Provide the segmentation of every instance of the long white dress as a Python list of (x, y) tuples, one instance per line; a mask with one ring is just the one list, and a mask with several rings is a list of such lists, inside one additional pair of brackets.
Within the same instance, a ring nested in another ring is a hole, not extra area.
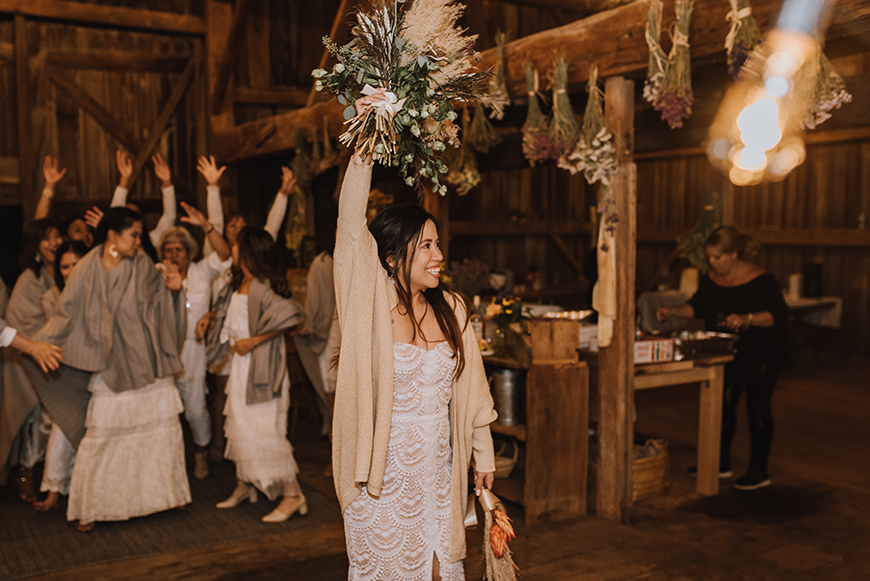
[(452, 380), (456, 362), (446, 340), (429, 350), (407, 343), (395, 343), (394, 401), (384, 483), (380, 497), (376, 498), (364, 491), (343, 511), (349, 561), (348, 580), (430, 580), (432, 576), (433, 556), (437, 554), (442, 581), (464, 580), (463, 562), (448, 562), (452, 456), (448, 407), (452, 394)]
[[(298, 468), (293, 455), (293, 449), (287, 437), (287, 414), (289, 407), (289, 378), (285, 376), (279, 397), (262, 403), (247, 404), (246, 397), (251, 357), (251, 352), (243, 356), (232, 354), (230, 361), (230, 373), (226, 388), (227, 399), (224, 411), (226, 418), (224, 431), (227, 441), (225, 457), (235, 462), (237, 479), (254, 485), (272, 500), (285, 493), (284, 486), (296, 479)], [(248, 295), (233, 293), (221, 334), (221, 341), (232, 344), (241, 339), (250, 338), (248, 311)]]
[(91, 394), (85, 424), (87, 429), (78, 449), (72, 474), (67, 515), (67, 520), (79, 520), (84, 524), (96, 521), (117, 521), (150, 514), (188, 504), (191, 499), (185, 464), (182, 432), (179, 415), (182, 411), (182, 403), (172, 377), (159, 379), (142, 388), (117, 393), (110, 390), (99, 373), (93, 375), (89, 387)]

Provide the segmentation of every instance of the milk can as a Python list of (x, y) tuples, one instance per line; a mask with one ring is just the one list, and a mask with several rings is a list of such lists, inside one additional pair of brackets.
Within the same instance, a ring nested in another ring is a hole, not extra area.
[(493, 368), (490, 373), (489, 381), (494, 402), (494, 406), (498, 416), (496, 423), (505, 426), (516, 426), (525, 424), (525, 371), (505, 368)]

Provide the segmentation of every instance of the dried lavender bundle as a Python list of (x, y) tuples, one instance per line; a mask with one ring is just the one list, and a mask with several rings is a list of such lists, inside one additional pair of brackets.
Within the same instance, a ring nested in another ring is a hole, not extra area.
[(668, 65), (668, 59), (659, 41), (661, 33), (661, 17), (663, 10), (663, 4), (661, 0), (650, 0), (650, 5), (645, 33), (645, 37), (649, 50), (649, 60), (647, 76), (644, 85), (643, 98), (653, 105), (658, 98)]
[(568, 82), (568, 61), (563, 54), (555, 63), (555, 82), (553, 90), (553, 108), (549, 128), (549, 136), (551, 147), (550, 156), (557, 160), (572, 150), (576, 142), (579, 128), (579, 124), (575, 117), (567, 90)]
[[(481, 103), (476, 103), (474, 107), (474, 112), (469, 123), (464, 124), (464, 143), (477, 151), (484, 153), (488, 152), (491, 147), (501, 141), (501, 137), (497, 132), (489, 120)], [(464, 116), (468, 115), (466, 107)]]
[(743, 65), (756, 46), (761, 42), (761, 35), (750, 6), (750, 0), (729, 0), (732, 8), (727, 17), (731, 23), (731, 27), (725, 41), (725, 45), (727, 56), (728, 72), (732, 78), (737, 79)]
[(691, 69), (690, 48), (688, 35), (693, 7), (693, 0), (676, 0), (675, 5), (677, 24), (673, 40), (673, 45), (669, 55), (669, 65), (666, 72), (664, 84), (657, 100), (654, 105), (657, 111), (661, 111), (663, 120), (668, 122), (671, 129), (682, 128), (683, 120), (691, 116), (693, 101), (693, 94), (691, 80)]
[(838, 109), (844, 104), (852, 102), (852, 95), (848, 90), (844, 81), (820, 47), (817, 52), (819, 63), (818, 73), (815, 79), (815, 85), (808, 110), (805, 116), (799, 123), (802, 128), (814, 129), (832, 116), (831, 111)]
[(538, 74), (532, 63), (527, 62), (525, 66), (525, 73), (527, 85), (528, 103), (527, 117), (523, 129), (523, 153), (533, 167), (536, 163), (550, 158), (550, 142), (546, 117), (542, 113), (538, 99)]

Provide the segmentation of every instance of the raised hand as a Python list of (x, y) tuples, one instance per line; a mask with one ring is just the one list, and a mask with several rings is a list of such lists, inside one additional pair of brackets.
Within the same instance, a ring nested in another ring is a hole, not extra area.
[(173, 292), (179, 292), (183, 286), (183, 279), (179, 271), (177, 266), (167, 260), (163, 261), (161, 270), (164, 278), (166, 288)]
[(154, 154), (151, 158), (154, 168), (155, 175), (161, 180), (162, 187), (168, 187), (172, 185), (171, 176), (171, 170), (159, 152)]
[(294, 172), (286, 166), (281, 168), (282, 170), (282, 184), (279, 193), (286, 195), (289, 195), (295, 186), (297, 182)]
[(67, 169), (65, 168), (59, 171), (58, 166), (57, 159), (50, 156), (46, 156), (44, 163), (43, 171), (45, 180), (45, 188), (51, 190), (53, 189), (56, 184), (66, 173)]
[(196, 226), (200, 227), (207, 230), (210, 225), (205, 216), (197, 209), (182, 201), (180, 204), (182, 208), (188, 215), (180, 217), (180, 221)]
[(84, 218), (86, 224), (92, 228), (96, 229), (98, 226), (104, 215), (104, 214), (100, 209), (94, 206), (92, 208), (85, 211)]
[(219, 168), (218, 169), (213, 155), (208, 157), (204, 156), (200, 157), (197, 165), (197, 169), (205, 178), (209, 186), (213, 186), (217, 185), (220, 178), (226, 169), (225, 165)]
[(120, 175), (119, 186), (128, 190), (131, 184), (131, 179), (133, 171), (133, 163), (131, 158), (122, 150), (118, 149), (116, 152), (116, 165)]

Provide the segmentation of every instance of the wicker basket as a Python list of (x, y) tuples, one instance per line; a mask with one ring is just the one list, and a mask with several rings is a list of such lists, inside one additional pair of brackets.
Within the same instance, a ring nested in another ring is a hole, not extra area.
[(503, 443), (495, 455), (495, 478), (508, 478), (516, 464), (518, 459), (519, 447), (517, 441), (513, 438), (511, 438), (511, 442), (513, 449), (513, 453), (512, 457), (509, 457), (502, 455), (507, 445), (506, 441)]
[(634, 445), (634, 452), (632, 487), (632, 501), (636, 501), (654, 497), (660, 495), (670, 484), (670, 475), (668, 457), (668, 441), (661, 439), (652, 439), (647, 441), (645, 445)]

